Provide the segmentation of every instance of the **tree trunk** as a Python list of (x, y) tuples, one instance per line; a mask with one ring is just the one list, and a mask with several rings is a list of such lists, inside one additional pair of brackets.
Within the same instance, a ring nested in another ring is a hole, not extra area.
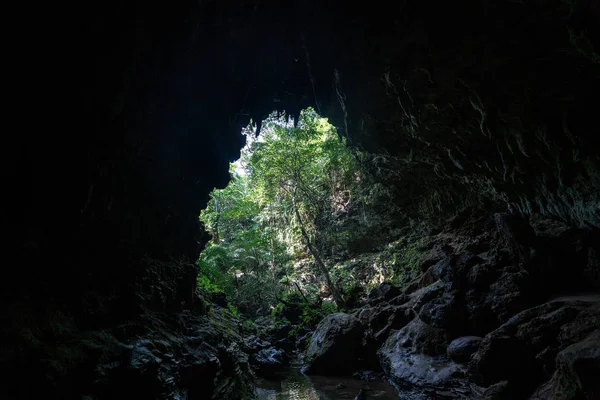
[(336, 304), (338, 308), (343, 308), (345, 304), (343, 299), (336, 285), (332, 281), (328, 270), (317, 251), (312, 244), (309, 236), (305, 229), (298, 209), (294, 202), (294, 210), (298, 221), (302, 236), (306, 242), (308, 248), (310, 252), (315, 259), (316, 263), (325, 279), (328, 288), (331, 293)]
[(219, 229), (219, 225), (220, 211), (218, 201), (216, 196), (213, 197), (214, 200), (216, 217), (214, 226), (212, 234), (213, 243), (218, 245), (219, 243), (220, 245)]

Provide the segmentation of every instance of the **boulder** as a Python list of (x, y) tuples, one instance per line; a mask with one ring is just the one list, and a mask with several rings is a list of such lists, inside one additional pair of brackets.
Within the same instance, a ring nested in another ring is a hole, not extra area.
[(360, 357), (363, 368), (380, 369), (379, 360), (377, 356), (377, 351), (385, 341), (392, 330), (401, 329), (411, 321), (414, 317), (414, 313), (411, 308), (406, 305), (400, 306), (387, 305), (385, 306), (381, 305), (368, 311), (368, 317), (365, 323), (366, 331), (363, 338)]
[(250, 358), (250, 363), (253, 367), (258, 375), (269, 377), (280, 371), (287, 360), (286, 354), (280, 349), (273, 347), (268, 347), (270, 348), (263, 349), (254, 354)]
[(499, 278), (500, 272), (489, 263), (482, 263), (473, 266), (468, 272), (466, 278), (469, 287), (474, 288), (482, 289), (486, 289)]
[(211, 294), (210, 301), (215, 304), (219, 306), (224, 308), (228, 306), (228, 301), (225, 293), (223, 292), (216, 292)]
[(523, 261), (528, 259), (530, 255), (530, 250), (539, 243), (534, 230), (527, 220), (520, 215), (505, 212), (494, 214), (494, 220), (496, 224), (497, 238), (498, 244), (510, 250), (513, 259)]
[(465, 327), (464, 321), (465, 317), (464, 307), (454, 294), (446, 292), (440, 296), (433, 299), (421, 307), (419, 314), (419, 318), (424, 322), (436, 328), (444, 329), (455, 334), (461, 334)]
[(444, 292), (446, 292), (447, 288), (444, 283), (438, 280), (434, 283), (428, 286), (418, 290), (411, 294), (411, 299), (409, 303), (415, 312), (419, 312), (422, 306), (436, 298), (442, 296)]
[(268, 339), (272, 342), (283, 340), (287, 339), (292, 328), (289, 323), (279, 323), (269, 326), (266, 330), (266, 335)]
[(420, 323), (416, 323), (420, 328), (413, 327), (392, 333), (378, 352), (382, 367), (387, 376), (400, 388), (404, 390), (415, 390), (420, 393), (435, 392), (440, 390), (449, 391), (456, 389), (463, 391), (467, 390), (467, 383), (464, 378), (464, 370), (460, 365), (456, 364), (442, 356), (430, 356), (421, 354), (417, 349), (421, 348), (418, 342), (410, 339), (409, 330), (420, 332), (427, 329)]
[(465, 277), (472, 267), (483, 262), (481, 258), (468, 251), (457, 254), (448, 255), (433, 266), (433, 274), (439, 279), (446, 283), (451, 283), (453, 288), (458, 288), (465, 285)]
[(478, 350), (472, 356), (468, 367), (474, 381), (478, 384), (486, 386), (505, 380), (509, 382), (516, 397), (529, 395), (543, 382), (550, 379), (555, 369), (557, 354), (566, 348), (585, 339), (600, 326), (600, 303), (592, 299), (584, 300), (572, 297), (545, 303), (536, 307), (522, 311), (497, 329), (484, 337)]
[(510, 387), (507, 381), (501, 381), (487, 388), (486, 388), (479, 398), (479, 400), (510, 400), (514, 397), (511, 396)]
[(465, 363), (469, 361), (471, 356), (478, 348), (483, 338), (476, 336), (465, 336), (454, 339), (450, 344), (447, 349), (447, 356), (453, 361), (460, 363)]
[(166, 314), (146, 315), (143, 320), (130, 322), (114, 331), (112, 340), (108, 332), (103, 333), (102, 340), (116, 341), (115, 337), (127, 337), (135, 332), (137, 339), (127, 340), (120, 345), (120, 350), (110, 354), (104, 350), (105, 345), (95, 339), (92, 344), (89, 337), (82, 342), (93, 346), (86, 350), (86, 355), (102, 354), (95, 367), (93, 376), (81, 376), (81, 379), (90, 379), (91, 385), (87, 393), (93, 398), (112, 398), (116, 399), (135, 398), (243, 398), (250, 395), (249, 390), (251, 375), (248, 363), (248, 355), (239, 348), (240, 337), (235, 334), (234, 327), (227, 321), (216, 324), (206, 319), (184, 314), (179, 316), (190, 330), (183, 334), (175, 317)]
[(388, 303), (392, 305), (402, 305), (408, 302), (410, 299), (407, 295), (403, 294), (401, 294), (391, 299)]
[[(509, 320), (512, 316), (536, 304), (533, 300), (534, 282), (528, 272), (519, 268), (505, 268), (504, 272), (495, 273), (493, 267), (481, 265), (473, 268), (466, 279), (479, 280), (480, 284), (476, 284), (465, 292), (465, 312), (469, 332), (479, 335), (485, 335)], [(490, 286), (488, 281), (495, 280)]]
[(269, 342), (262, 340), (256, 336), (253, 335), (246, 338), (243, 343), (243, 349), (246, 353), (250, 354), (254, 354), (258, 352), (263, 349), (265, 349), (271, 346)]
[(385, 282), (370, 290), (367, 295), (367, 300), (369, 305), (373, 306), (378, 304), (382, 302), (388, 301), (392, 299), (401, 294), (400, 289), (390, 283)]
[(403, 328), (398, 331), (391, 332), (386, 342), (386, 344), (391, 340), (399, 346), (412, 349), (416, 353), (420, 353), (428, 355), (438, 355), (445, 354), (448, 342), (448, 338), (444, 330), (435, 328), (425, 323), (418, 318), (415, 318)]
[(414, 315), (411, 309), (405, 306), (398, 306), (388, 305), (381, 307), (375, 308), (370, 314), (367, 321), (368, 332), (372, 334), (374, 338), (382, 343), (392, 329), (401, 329), (413, 319)]
[(550, 398), (554, 400), (568, 400), (577, 398), (586, 399), (600, 399), (600, 330), (596, 330), (585, 339), (566, 348), (557, 354), (556, 361), (557, 368), (551, 382), (552, 389)]
[(303, 371), (310, 374), (329, 375), (344, 375), (349, 374), (359, 368), (358, 356), (361, 344), (364, 328), (358, 319), (348, 314), (342, 313), (336, 313), (327, 316), (319, 325), (312, 336), (311, 341), (306, 353), (306, 362), (308, 363)]
[(288, 337), (277, 340), (273, 342), (273, 345), (277, 348), (284, 350), (286, 352), (290, 353), (294, 350), (296, 346), (296, 342), (293, 338), (288, 336)]
[(432, 249), (425, 253), (420, 257), (419, 262), (420, 270), (424, 272), (428, 270), (432, 266), (439, 262), (445, 255), (443, 251), (438, 247)]

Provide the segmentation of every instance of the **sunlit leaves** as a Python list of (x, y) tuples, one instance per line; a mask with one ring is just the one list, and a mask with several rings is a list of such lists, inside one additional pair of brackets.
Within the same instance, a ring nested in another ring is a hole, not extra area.
[[(277, 292), (290, 289), (288, 285), (283, 285), (281, 279), (294, 274), (291, 261), (292, 257), (307, 256), (295, 210), (300, 212), (310, 235), (314, 236), (317, 228), (316, 221), (318, 217), (335, 211), (348, 204), (351, 196), (347, 186), (353, 182), (356, 166), (354, 157), (331, 125), (310, 108), (302, 112), (297, 128), (287, 122), (285, 116), (274, 114), (264, 122), (260, 137), (248, 136), (247, 146), (243, 149), (241, 159), (231, 168), (232, 180), (225, 189), (213, 191), (208, 207), (202, 213), (200, 218), (219, 240), (218, 246), (227, 252), (228, 260), (211, 258), (207, 255), (201, 255), (201, 261), (229, 274), (242, 276), (239, 282), (255, 285), (261, 281), (266, 293), (272, 293), (271, 300), (275, 300)], [(267, 301), (250, 288), (239, 286), (236, 293), (245, 297), (251, 295)], [(217, 260), (224, 265), (216, 265)]]

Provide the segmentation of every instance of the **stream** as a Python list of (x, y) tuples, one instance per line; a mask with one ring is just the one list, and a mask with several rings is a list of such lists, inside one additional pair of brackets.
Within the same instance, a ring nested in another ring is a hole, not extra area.
[(341, 377), (307, 376), (301, 373), (299, 366), (291, 366), (284, 369), (271, 379), (260, 378), (256, 382), (255, 393), (258, 399), (265, 400), (353, 400), (363, 388), (365, 396), (361, 399), (386, 400), (398, 399), (397, 390), (387, 382), (379, 380), (373, 381), (358, 380), (351, 377)]

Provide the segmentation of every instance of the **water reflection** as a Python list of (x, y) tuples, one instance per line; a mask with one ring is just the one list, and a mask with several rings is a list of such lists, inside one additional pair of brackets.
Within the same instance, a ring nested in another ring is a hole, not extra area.
[(367, 382), (346, 377), (329, 377), (313, 376), (309, 377), (301, 374), (298, 368), (290, 367), (270, 379), (262, 379), (258, 380), (255, 391), (257, 398), (263, 400), (353, 400), (362, 388), (366, 389), (367, 399), (389, 400), (398, 398), (396, 389), (387, 383), (381, 381)]

